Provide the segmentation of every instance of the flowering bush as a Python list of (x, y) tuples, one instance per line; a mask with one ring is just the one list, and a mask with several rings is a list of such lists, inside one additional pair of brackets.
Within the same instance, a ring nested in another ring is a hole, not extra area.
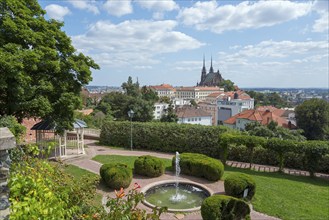
[(143, 220), (159, 220), (161, 214), (167, 210), (167, 208), (160, 208), (158, 209), (154, 208), (151, 213), (146, 213), (146, 210), (139, 209), (137, 206), (140, 202), (144, 200), (144, 194), (137, 190), (141, 187), (136, 182), (133, 189), (126, 194), (125, 193), (123, 188), (120, 189), (120, 191), (115, 191), (116, 195), (116, 198), (110, 198), (106, 205), (108, 208), (108, 215), (109, 219), (118, 220), (116, 219)]

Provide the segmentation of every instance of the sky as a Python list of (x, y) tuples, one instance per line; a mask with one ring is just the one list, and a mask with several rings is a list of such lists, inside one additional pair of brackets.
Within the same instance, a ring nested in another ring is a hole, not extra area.
[(329, 9), (328, 0), (302, 1), (275, 0), (257, 1), (238, 1), (144, 0), (39, 0), (40, 5), (47, 11), (46, 18), (51, 18), (64, 22), (63, 30), (71, 37), (72, 43), (77, 51), (91, 57), (99, 64), (101, 69), (92, 71), (93, 81), (88, 85), (111, 86), (119, 86), (131, 76), (135, 82), (138, 78), (140, 85), (157, 85), (165, 83), (175, 86), (193, 86), (200, 81), (204, 55), (208, 71), (212, 57), (214, 70), (219, 70), (224, 79), (229, 79), (241, 88), (260, 87), (268, 87), (277, 88), (292, 87), (305, 88), (309, 87), (322, 88), (329, 88), (329, 70), (328, 56), (329, 52), (328, 37), (329, 33), (328, 14)]

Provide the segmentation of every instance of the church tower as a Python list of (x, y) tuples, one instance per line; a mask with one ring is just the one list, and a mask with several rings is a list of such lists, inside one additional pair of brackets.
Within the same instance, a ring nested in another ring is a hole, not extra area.
[(205, 61), (205, 56), (203, 56), (203, 66), (201, 74), (201, 79), (200, 83), (204, 82), (205, 79), (207, 74), (206, 72)]
[(212, 55), (211, 57), (211, 66), (209, 72), (210, 73), (214, 73), (214, 70), (212, 64)]

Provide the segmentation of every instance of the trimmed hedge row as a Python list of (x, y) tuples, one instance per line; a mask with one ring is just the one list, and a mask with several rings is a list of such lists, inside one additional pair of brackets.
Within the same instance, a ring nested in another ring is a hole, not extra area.
[(229, 175), (225, 178), (224, 183), (225, 192), (227, 195), (232, 196), (238, 198), (243, 198), (245, 189), (249, 189), (247, 194), (246, 199), (251, 200), (253, 197), (256, 191), (256, 184), (253, 178), (249, 175), (241, 173), (234, 173)]
[(103, 180), (107, 186), (113, 189), (128, 188), (132, 180), (132, 169), (127, 166), (126, 164), (118, 163), (110, 163), (108, 164), (103, 164), (100, 169), (100, 175)]
[(250, 219), (250, 208), (248, 204), (244, 201), (230, 196), (220, 195), (214, 195), (209, 197), (204, 200), (201, 207), (201, 211), (202, 219), (205, 220), (225, 220), (230, 219), (234, 220), (243, 219)]
[[(203, 154), (214, 157), (218, 157), (219, 153), (219, 144), (218, 135), (228, 130), (229, 129), (222, 126), (211, 126), (193, 125), (170, 123), (142, 122), (132, 122), (133, 130), (132, 128), (133, 138), (133, 149), (145, 149), (166, 152), (190, 152)], [(100, 135), (100, 141), (102, 144), (120, 147), (130, 147), (130, 122), (105, 122)]]
[(276, 138), (267, 139), (260, 137), (226, 133), (219, 136), (220, 138), (221, 151), (228, 153), (221, 154), (223, 158), (222, 161), (226, 161), (226, 156), (236, 156), (232, 154), (231, 149), (241, 145), (245, 146), (244, 151), (242, 153), (245, 160), (237, 159), (240, 161), (249, 162), (251, 167), (251, 163), (256, 163), (272, 165), (271, 163), (265, 162), (263, 160), (259, 161), (260, 157), (259, 153), (256, 158), (257, 162), (254, 159), (255, 151), (263, 148), (267, 154), (276, 156), (275, 161), (273, 165), (279, 165), (279, 170), (282, 171), (285, 166), (285, 162), (286, 160), (291, 163), (291, 160), (297, 162), (292, 164), (293, 167), (299, 169), (304, 169), (310, 172), (312, 177), (317, 170), (318, 172), (321, 164), (325, 166), (322, 170), (327, 171), (329, 167), (326, 167), (326, 162), (324, 161), (329, 152), (329, 143), (324, 141), (306, 141), (300, 142), (289, 140), (283, 140)]
[[(192, 153), (183, 153), (181, 154), (180, 155), (180, 163), (181, 172), (184, 174), (199, 177), (201, 177), (211, 181), (215, 181), (220, 180), (224, 173), (224, 167), (222, 163), (218, 160), (207, 156), (202, 154)], [(176, 156), (174, 156), (172, 160), (172, 164), (174, 168), (175, 166)]]
[[(133, 122), (133, 148), (145, 149), (166, 152), (188, 152), (204, 154), (216, 158), (220, 158), (224, 165), (227, 158), (231, 160), (253, 163), (279, 166), (281, 172), (284, 167), (307, 170), (313, 175), (317, 172), (329, 173), (329, 143), (324, 141), (309, 141), (299, 142), (275, 138), (267, 139), (260, 137), (243, 135), (236, 133), (227, 133), (229, 129), (221, 126), (209, 126), (193, 125), (170, 123), (143, 123)], [(103, 124), (100, 140), (102, 144), (121, 147), (130, 147), (130, 122), (107, 122)]]
[(143, 156), (141, 156), (136, 159), (134, 163), (134, 171), (135, 173), (143, 176), (154, 177), (158, 177), (164, 174), (164, 166), (162, 161), (158, 158), (153, 156), (147, 155)]

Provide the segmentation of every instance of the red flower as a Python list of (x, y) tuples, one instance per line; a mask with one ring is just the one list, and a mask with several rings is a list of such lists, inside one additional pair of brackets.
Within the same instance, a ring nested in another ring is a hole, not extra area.
[(115, 193), (117, 198), (121, 198), (124, 197), (125, 194), (123, 189), (122, 186), (120, 190), (118, 193), (115, 189)]
[(141, 187), (137, 182), (135, 183), (134, 184), (134, 190), (141, 188)]

